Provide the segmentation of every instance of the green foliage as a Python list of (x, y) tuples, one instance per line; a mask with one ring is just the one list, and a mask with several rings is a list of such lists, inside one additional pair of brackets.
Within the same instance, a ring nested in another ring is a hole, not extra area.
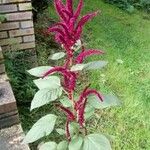
[(53, 60), (57, 60), (62, 58), (66, 55), (65, 54), (64, 52), (60, 52), (56, 53), (50, 56), (49, 59)]
[(98, 134), (90, 134), (92, 135), (87, 135), (84, 140), (83, 149), (84, 150), (93, 150), (91, 149), (96, 150), (111, 150), (111, 146), (109, 141), (104, 135)]
[(43, 144), (42, 144), (40, 148), (38, 149), (41, 150), (56, 150), (57, 148), (57, 144), (54, 142), (48, 142)]
[(49, 4), (51, 4), (53, 0), (37, 0), (39, 1), (35, 0), (32, 0), (32, 3), (34, 15), (34, 19), (38, 19), (37, 18), (38, 13), (40, 13), (47, 8)]
[(54, 101), (61, 96), (62, 92), (62, 88), (60, 87), (56, 87), (58, 88), (51, 88), (53, 89), (49, 88), (45, 88), (38, 91), (35, 95), (32, 101), (31, 106), (31, 110), (32, 110), (34, 109), (42, 106), (49, 103), (50, 102)]
[(89, 105), (97, 109), (101, 109), (110, 107), (115, 106), (120, 106), (121, 104), (120, 100), (114, 95), (110, 94), (106, 95), (103, 96), (104, 100), (102, 103), (99, 102), (97, 97), (95, 96), (89, 96), (88, 101)]
[(150, 1), (148, 0), (105, 0), (105, 2), (110, 3), (116, 5), (120, 8), (127, 10), (129, 12), (133, 12), (134, 10), (134, 8), (142, 9), (148, 11), (146, 12), (150, 12)]
[(86, 64), (77, 64), (71, 67), (71, 71), (75, 71), (88, 70), (100, 69), (106, 66), (108, 62), (104, 61), (92, 61), (94, 62), (90, 62)]
[(33, 79), (31, 76), (30, 77), (26, 71), (31, 66), (31, 62), (28, 59), (30, 55), (30, 53), (21, 51), (17, 52), (13, 51), (15, 52), (7, 52), (4, 54), (5, 58), (6, 71), (10, 80), (13, 90), (14, 93), (17, 100), (18, 104), (22, 105), (27, 103), (30, 102), (33, 97), (35, 93), (37, 88), (36, 87), (33, 83)]
[(58, 116), (56, 116), (52, 114), (49, 114), (43, 117), (35, 123), (26, 136), (27, 137), (25, 137), (23, 142), (26, 143), (31, 143), (38, 140), (39, 139), (45, 136), (47, 136), (53, 131), (57, 117)]
[(46, 71), (47, 73), (47, 71), (53, 67), (48, 66), (40, 66), (35, 68), (34, 68), (27, 71), (27, 72), (33, 76), (40, 77), (42, 77)]
[(75, 138), (74, 136), (69, 144), (69, 150), (81, 150), (83, 142), (83, 138), (79, 136), (75, 136)]
[(0, 14), (0, 23), (4, 21), (5, 21), (6, 18), (5, 15)]
[(68, 146), (68, 143), (65, 141), (63, 141), (59, 143), (57, 147), (57, 150), (67, 150)]

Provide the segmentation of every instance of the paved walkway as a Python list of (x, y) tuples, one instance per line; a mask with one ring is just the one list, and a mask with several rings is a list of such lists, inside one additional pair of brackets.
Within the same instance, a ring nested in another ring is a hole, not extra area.
[(16, 125), (12, 126), (12, 127), (0, 130), (0, 150), (30, 150), (28, 146), (29, 145), (22, 144), (23, 137), (24, 135), (22, 130), (21, 125)]

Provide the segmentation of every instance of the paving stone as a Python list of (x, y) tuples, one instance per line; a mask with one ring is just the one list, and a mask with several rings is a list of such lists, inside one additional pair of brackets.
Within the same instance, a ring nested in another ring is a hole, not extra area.
[(0, 74), (0, 83), (1, 83), (5, 82), (9, 80), (8, 76), (4, 73), (5, 74)]
[(5, 71), (5, 65), (4, 64), (0, 64), (0, 74), (3, 74)]
[(0, 114), (2, 114), (7, 113), (12, 111), (17, 110), (16, 101), (13, 93), (12, 90), (10, 83), (7, 81), (5, 82), (0, 83)]
[(23, 138), (24, 136), (23, 131), (20, 124), (16, 125), (15, 125), (9, 128), (4, 129), (0, 130), (0, 150), (30, 150), (28, 146), (28, 145), (22, 143)]
[(6, 128), (7, 127), (11, 127), (13, 125), (20, 123), (18, 113), (18, 111), (13, 111), (12, 113), (14, 114), (7, 113), (8, 116), (5, 115), (7, 114), (1, 115), (0, 116), (0, 129)]

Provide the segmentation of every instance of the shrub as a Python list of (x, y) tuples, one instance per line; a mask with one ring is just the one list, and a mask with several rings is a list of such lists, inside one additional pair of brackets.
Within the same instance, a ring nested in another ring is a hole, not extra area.
[(8, 75), (10, 79), (11, 84), (16, 98), (17, 99), (17, 103), (21, 105), (30, 104), (31, 100), (34, 95), (36, 91), (36, 87), (35, 86), (32, 82), (33, 78), (29, 76), (28, 75), (25, 71), (26, 70), (32, 65), (31, 64), (27, 58), (28, 58), (30, 54), (28, 52), (24, 52), (20, 51), (19, 52), (15, 51), (13, 52), (7, 52), (3, 55), (5, 55), (5, 60), (6, 70)]
[(37, 18), (37, 14), (40, 13), (47, 8), (49, 4), (51, 4), (53, 0), (32, 0), (33, 12), (34, 16), (34, 20), (38, 19)]
[[(63, 52), (59, 52), (52, 55), (49, 58), (56, 61), (60, 59), (65, 57), (63, 65), (54, 67), (50, 66), (42, 66), (34, 68), (28, 71), (32, 75), (38, 77), (39, 79), (34, 80), (35, 85), (40, 89), (35, 95), (31, 104), (31, 110), (36, 109), (49, 103), (52, 103), (60, 112), (65, 114), (66, 118), (65, 126), (65, 130), (61, 128), (57, 128), (55, 131), (59, 133), (63, 140), (58, 144), (53, 141), (47, 142), (39, 146), (39, 150), (93, 150), (110, 150), (111, 146), (109, 140), (102, 134), (98, 133), (92, 134), (88, 134), (87, 128), (86, 124), (88, 119), (94, 114), (95, 109), (101, 109), (112, 106), (120, 104), (118, 100), (115, 96), (110, 94), (106, 95), (103, 94), (94, 89), (90, 88), (90, 84), (83, 88), (80, 94), (76, 92), (78, 88), (76, 83), (77, 83), (81, 71), (87, 71), (91, 70), (100, 69), (106, 66), (107, 62), (103, 61), (96, 61), (87, 63), (83, 63), (88, 56), (95, 55), (101, 55), (105, 53), (101, 50), (93, 49), (86, 49), (81, 39), (83, 28), (84, 25), (98, 14), (98, 12), (90, 13), (82, 17), (78, 21), (83, 5), (83, 0), (80, 0), (76, 10), (73, 10), (73, 0), (66, 0), (66, 5), (60, 0), (55, 0), (54, 4), (61, 21), (48, 28), (48, 32), (53, 32), (55, 35), (55, 40), (61, 45), (64, 50)], [(36, 141), (45, 136), (47, 136), (54, 131), (55, 124), (57, 124), (57, 116), (53, 114), (48, 114), (36, 122), (27, 134), (24, 140), (25, 143), (32, 143)], [(63, 137), (65, 134), (65, 140)]]
[(145, 11), (150, 12), (150, 1), (148, 0), (105, 0), (105, 2), (116, 5), (120, 8), (124, 9), (130, 12), (134, 10), (134, 7), (140, 9), (147, 10)]

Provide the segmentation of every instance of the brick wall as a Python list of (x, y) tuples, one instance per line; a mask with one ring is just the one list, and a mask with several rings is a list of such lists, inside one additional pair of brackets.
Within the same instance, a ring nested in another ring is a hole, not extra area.
[(4, 51), (15, 50), (28, 50), (35, 49), (35, 40), (33, 23), (32, 18), (32, 9), (31, 0), (0, 0), (0, 14), (2, 14), (6, 17), (6, 21), (1, 24), (0, 25), (0, 46), (2, 46), (2, 50)]
[(0, 75), (5, 73), (4, 58), (3, 57), (1, 46), (0, 48)]

